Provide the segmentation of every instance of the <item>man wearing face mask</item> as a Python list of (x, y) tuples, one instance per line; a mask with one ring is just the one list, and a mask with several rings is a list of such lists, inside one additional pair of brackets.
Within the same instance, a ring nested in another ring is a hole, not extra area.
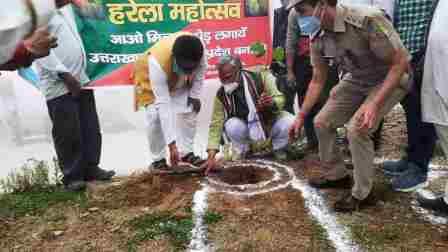
[[(296, 93), (295, 89), (295, 85), (289, 85), (287, 78), (287, 73), (285, 65), (286, 59), (279, 62), (273, 59), (270, 68), (276, 79), (278, 89), (282, 92), (285, 97), (285, 110), (291, 113), (294, 113), (294, 100)], [(287, 35), (288, 21), (289, 9), (287, 9), (288, 3), (289, 5), (289, 0), (281, 0), (281, 7), (275, 9), (274, 12), (273, 37), (273, 48), (280, 48), (284, 50), (286, 49), (286, 39)]]
[(405, 95), (409, 87), (409, 78), (407, 73), (409, 66), (410, 54), (404, 46), (395, 30), (380, 9), (372, 7), (365, 7), (360, 8), (342, 5), (338, 5), (336, 0), (297, 0), (292, 3), (295, 9), (302, 16), (310, 16), (309, 20), (313, 27), (311, 46), (311, 62), (314, 68), (313, 77), (302, 108), (290, 130), (290, 138), (297, 136), (304, 123), (304, 119), (318, 99), (327, 77), (328, 65), (335, 64), (345, 73), (341, 81), (331, 91), (329, 99), (316, 117), (314, 123), (319, 141), (319, 152), (322, 166), (328, 170), (322, 177), (311, 179), (310, 184), (317, 188), (340, 187), (350, 186), (351, 182), (349, 174), (345, 168), (343, 160), (335, 145), (336, 129), (346, 124), (350, 150), (352, 155), (354, 184), (350, 194), (345, 195), (334, 204), (335, 211), (355, 211), (369, 203), (374, 179), (374, 166), (373, 161), (375, 152), (371, 135), (377, 128), (381, 120)]
[(249, 143), (271, 139), (275, 158), (282, 160), (286, 160), (286, 148), (288, 144), (288, 131), (294, 120), (293, 115), (285, 111), (282, 111), (284, 104), (284, 95), (276, 88), (275, 79), (269, 72), (256, 73), (242, 69), (241, 62), (239, 58), (232, 56), (224, 56), (220, 60), (217, 66), (222, 87), (218, 91), (215, 100), (209, 134), (208, 147), (208, 157), (207, 161), (203, 166), (207, 174), (216, 167), (216, 162), (215, 157), (219, 150), (219, 147), (223, 133), (232, 143), (237, 154), (240, 158), (244, 158), (245, 154), (249, 151)]
[[(311, 81), (313, 69), (310, 63), (309, 38), (311, 34), (313, 27), (309, 25), (307, 17), (301, 17), (297, 11), (290, 4), (286, 7), (289, 10), (286, 47), (287, 79), (291, 86), (293, 86), (297, 95), (299, 107), (303, 105), (304, 98), (310, 82)], [(307, 149), (311, 151), (317, 151), (318, 147), (318, 141), (314, 127), (313, 122), (315, 115), (320, 111), (328, 96), (329, 88), (327, 90), (323, 92), (319, 100), (312, 109), (305, 119), (305, 134), (307, 142)], [(331, 67), (328, 76), (329, 87), (335, 85), (338, 81), (338, 75), (336, 67)], [(291, 1), (292, 4), (297, 1)]]
[(149, 147), (152, 163), (149, 169), (168, 169), (165, 150), (168, 145), (171, 166), (177, 166), (179, 161), (187, 162), (197, 166), (201, 164), (201, 159), (193, 154), (193, 142), (196, 131), (196, 119), (201, 107), (201, 103), (199, 99), (207, 66), (205, 47), (199, 38), (187, 32), (179, 32), (159, 41), (155, 44), (137, 60), (134, 66), (134, 75), (136, 108), (144, 107), (146, 112)]

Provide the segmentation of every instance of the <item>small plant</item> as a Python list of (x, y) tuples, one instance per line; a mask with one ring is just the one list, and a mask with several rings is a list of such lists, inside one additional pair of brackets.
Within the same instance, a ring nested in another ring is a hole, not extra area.
[(87, 201), (87, 197), (82, 192), (70, 192), (54, 188), (52, 189), (44, 191), (21, 192), (17, 193), (0, 194), (0, 219), (3, 217), (11, 218), (11, 217), (15, 218), (27, 215), (38, 215), (40, 214), (54, 204), (65, 202), (71, 202), (82, 207)]
[(278, 62), (282, 62), (284, 61), (286, 56), (285, 55), (285, 50), (283, 48), (279, 47), (278, 47), (274, 49), (272, 58), (273, 58), (274, 61)]
[(61, 184), (61, 175), (57, 161), (53, 160), (55, 167), (54, 172), (52, 176), (50, 176), (50, 168), (47, 162), (43, 161), (39, 161), (35, 159), (29, 159), (19, 170), (15, 172), (11, 172), (5, 179), (0, 180), (0, 186), (2, 190), (6, 193), (18, 193), (22, 192), (43, 191), (48, 191), (53, 187)]
[(205, 215), (204, 216), (204, 221), (207, 225), (216, 223), (222, 220), (223, 218), (223, 216), (221, 214), (213, 212), (207, 211)]
[[(137, 245), (146, 240), (154, 240), (167, 236), (173, 245), (175, 250), (181, 250), (185, 249), (191, 239), (191, 232), (194, 226), (193, 219), (190, 211), (186, 211), (191, 215), (185, 217), (176, 217), (169, 212), (150, 214), (137, 217), (129, 222), (129, 224), (136, 233), (134, 237), (129, 240), (127, 244), (128, 251), (137, 251)], [(220, 214), (212, 212), (207, 212), (204, 217), (204, 222), (207, 224), (212, 224), (218, 222), (223, 218)]]
[(47, 162), (34, 159), (29, 159), (18, 171), (10, 173), (5, 179), (0, 180), (0, 188), (4, 191), (0, 193), (0, 217), (18, 217), (29, 214), (37, 214), (54, 204), (62, 202), (75, 202), (81, 205), (86, 202), (86, 197), (81, 193), (67, 192), (60, 189), (61, 180), (62, 176), (56, 159), (53, 160), (55, 166), (50, 176), (50, 168)]

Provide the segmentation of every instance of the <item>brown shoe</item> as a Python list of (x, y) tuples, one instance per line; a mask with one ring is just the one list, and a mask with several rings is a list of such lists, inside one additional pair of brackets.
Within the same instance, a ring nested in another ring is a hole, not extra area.
[(354, 197), (349, 193), (350, 194), (346, 194), (337, 201), (335, 202), (334, 206), (334, 210), (337, 212), (349, 212), (358, 211), (363, 208), (367, 206), (375, 205), (375, 201), (372, 195), (372, 193), (366, 198), (362, 200), (359, 200)]
[(317, 188), (323, 189), (326, 188), (333, 188), (350, 189), (354, 183), (349, 175), (346, 175), (346, 176), (340, 179), (335, 180), (331, 180), (327, 178), (324, 176), (316, 178), (310, 179), (309, 182), (310, 186)]

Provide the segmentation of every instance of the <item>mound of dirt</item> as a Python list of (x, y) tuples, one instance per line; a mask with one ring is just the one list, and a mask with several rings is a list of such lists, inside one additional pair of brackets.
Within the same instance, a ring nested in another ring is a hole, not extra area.
[(254, 166), (233, 166), (220, 170), (220, 172), (215, 175), (218, 179), (225, 183), (232, 185), (256, 184), (260, 182), (267, 181), (273, 177), (273, 172), (270, 170), (261, 168)]
[(95, 202), (109, 208), (116, 208), (124, 206), (130, 207), (139, 206), (154, 206), (165, 205), (168, 207), (177, 202), (189, 201), (190, 203), (193, 194), (199, 187), (198, 178), (191, 176), (157, 175), (149, 173), (144, 173), (137, 176), (133, 176), (117, 185), (104, 187), (104, 188), (99, 187), (90, 194)]

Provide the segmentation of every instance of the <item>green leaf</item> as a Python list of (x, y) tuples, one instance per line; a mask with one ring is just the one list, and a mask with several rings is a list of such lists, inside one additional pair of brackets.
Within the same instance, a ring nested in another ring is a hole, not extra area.
[(285, 50), (282, 48), (280, 47), (278, 47), (274, 49), (273, 53), (273, 57), (274, 61), (283, 62), (285, 58)]
[(250, 45), (250, 51), (257, 57), (263, 57), (266, 53), (266, 48), (265, 44), (262, 43), (258, 41)]

